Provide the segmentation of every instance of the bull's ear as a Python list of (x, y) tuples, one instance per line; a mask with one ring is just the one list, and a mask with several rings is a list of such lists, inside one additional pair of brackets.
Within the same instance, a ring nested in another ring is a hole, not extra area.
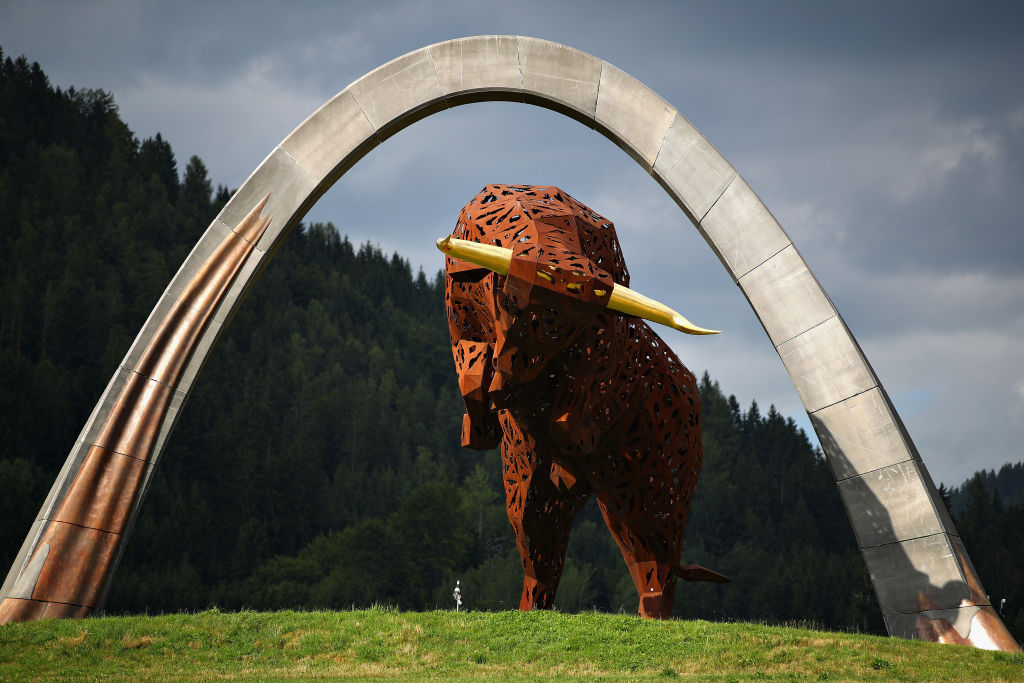
[(447, 274), (453, 281), (463, 283), (477, 283), (493, 271), (484, 268), (476, 267), (461, 269), (456, 268), (450, 269)]

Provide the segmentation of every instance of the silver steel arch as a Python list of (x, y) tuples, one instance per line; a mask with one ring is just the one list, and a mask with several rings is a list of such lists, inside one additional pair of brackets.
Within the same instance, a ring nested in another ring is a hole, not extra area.
[(35, 548), (129, 377), (141, 373), (140, 358), (162, 320), (217, 246), (269, 194), (262, 214), (272, 221), (213, 317), (177, 383), (132, 510), (133, 521), (156, 462), (201, 369), (237, 306), (281, 243), (319, 197), (372, 148), (418, 120), (449, 107), (480, 101), (506, 100), (539, 105), (571, 117), (611, 139), (656, 179), (694, 224), (744, 294), (789, 373), (828, 458), (868, 568), (890, 635), (929, 639), (932, 631), (952, 628), (972, 645), (994, 647), (985, 624), (998, 617), (989, 605), (954, 526), (915, 447), (885, 391), (849, 329), (783, 229), (739, 174), (701, 133), (660, 96), (615, 66), (573, 48), (536, 38), (509, 36), (480, 36), (441, 42), (401, 56), (354, 81), (309, 117), (273, 149), (212, 222), (165, 291), (86, 423), (5, 581), (0, 597), (31, 597)]

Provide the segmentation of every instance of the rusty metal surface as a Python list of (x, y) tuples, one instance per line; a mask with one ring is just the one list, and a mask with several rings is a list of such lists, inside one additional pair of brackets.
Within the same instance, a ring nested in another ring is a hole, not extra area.
[(89, 615), (91, 608), (74, 605), (33, 600), (11, 598), (0, 603), (0, 624), (27, 621), (33, 621), (50, 618), (82, 618)]
[(99, 594), (113, 569), (119, 543), (139, 493), (145, 471), (177, 385), (189, 361), (219, 305), (271, 220), (260, 215), (269, 197), (265, 197), (213, 252), (166, 314), (114, 404), (98, 436), (18, 580), (28, 598), (6, 598), (0, 605), (0, 624), (33, 619), (84, 616), (96, 606)]
[(702, 461), (701, 414), (695, 378), (644, 321), (605, 308), (614, 284), (628, 286), (629, 276), (612, 223), (556, 187), (488, 185), (461, 212), (452, 237), (513, 249), (507, 276), (447, 256), (446, 304), (454, 361), (467, 411), (463, 421), (462, 445), (478, 449), (501, 447), (507, 507), (525, 573), (520, 610), (553, 606), (573, 518), (590, 496), (595, 496), (638, 590), (640, 615), (669, 618), (677, 580), (729, 580), (695, 565), (679, 566), (686, 520)]

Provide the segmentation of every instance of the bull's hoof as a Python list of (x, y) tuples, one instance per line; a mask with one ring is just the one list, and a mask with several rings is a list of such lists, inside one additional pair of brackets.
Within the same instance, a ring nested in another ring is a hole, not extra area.
[(650, 592), (641, 596), (639, 607), (639, 613), (641, 617), (651, 619), (667, 619), (671, 617), (671, 602), (667, 602), (662, 592)]

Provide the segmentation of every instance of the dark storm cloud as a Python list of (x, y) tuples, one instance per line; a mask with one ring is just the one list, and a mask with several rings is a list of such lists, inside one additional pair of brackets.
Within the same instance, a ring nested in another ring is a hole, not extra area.
[[(127, 122), (142, 138), (162, 131), (182, 162), (194, 153), (204, 158), (215, 181), (236, 187), (286, 133), (346, 84), (396, 56), (434, 42), (479, 33), (523, 34), (562, 42), (604, 58), (636, 77), (678, 107), (739, 170), (783, 224), (849, 323), (894, 399), (936, 479), (955, 483), (977, 468), (1020, 459), (1024, 430), (1024, 268), (1024, 239), (1016, 196), (1024, 185), (1024, 42), (1018, 38), (1024, 12), (1016, 3), (902, 2), (575, 2), (171, 3), (114, 1), (84, 3), (0, 2), (0, 47), (39, 61), (56, 84), (112, 90)], [(616, 221), (637, 287), (665, 299), (693, 320), (728, 332), (711, 341), (666, 334), (694, 370), (707, 370), (745, 403), (754, 397), (795, 417), (802, 411), (789, 379), (742, 296), (691, 226), (650, 177), (601, 136), (549, 111), (503, 103), (458, 108), (424, 120), (376, 149), (314, 207), (309, 220), (331, 220), (356, 241), (371, 240), (433, 271), (440, 265), (430, 239), (450, 228), (458, 209), (486, 182), (556, 183)]]

